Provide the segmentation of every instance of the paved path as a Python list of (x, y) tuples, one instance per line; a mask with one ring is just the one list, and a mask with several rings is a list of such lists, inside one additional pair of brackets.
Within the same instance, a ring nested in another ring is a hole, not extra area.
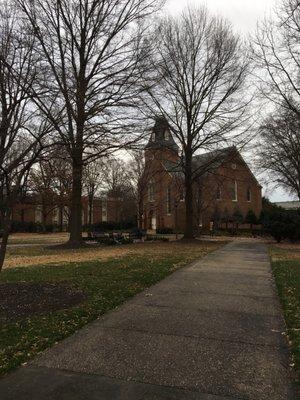
[(1, 400), (146, 400), (284, 400), (291, 399), (288, 353), (283, 335), (284, 325), (270, 270), (270, 266), (265, 246), (259, 242), (245, 241), (231, 243), (200, 261), (179, 271), (78, 332), (35, 359), (32, 363), (0, 381), (0, 396)]

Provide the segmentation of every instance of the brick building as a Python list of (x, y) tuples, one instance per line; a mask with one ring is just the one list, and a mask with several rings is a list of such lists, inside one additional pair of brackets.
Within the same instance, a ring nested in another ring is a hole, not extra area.
[[(24, 197), (14, 206), (12, 214), (12, 221), (26, 224), (30, 223), (39, 224), (43, 226), (48, 226), (52, 225), (61, 230), (67, 230), (69, 219), (69, 203), (67, 198), (63, 199), (56, 199), (54, 196), (46, 201), (48, 202), (43, 204), (39, 196), (33, 195), (29, 195)], [(129, 217), (135, 219), (135, 209), (131, 208), (131, 214), (127, 215), (126, 211), (128, 207), (127, 202), (125, 205), (123, 199), (115, 196), (108, 195), (101, 197), (95, 197), (92, 204), (91, 211), (87, 196), (82, 196), (82, 225), (88, 225), (91, 218), (91, 224), (96, 224), (105, 222), (112, 223), (118, 223), (126, 221)]]
[[(242, 156), (235, 147), (231, 147), (195, 156), (193, 160), (193, 167), (195, 176), (194, 191), (194, 228), (208, 228), (211, 221), (219, 225), (244, 220), (250, 209), (258, 218), (261, 212), (262, 203), (261, 187)], [(176, 230), (183, 230), (185, 222), (185, 206), (183, 182), (184, 177), (180, 161), (179, 148), (173, 138), (167, 121), (161, 118), (156, 121), (149, 141), (145, 148), (145, 179), (147, 188), (144, 192), (142, 204), (142, 219), (140, 223), (142, 228), (151, 230), (170, 228)]]

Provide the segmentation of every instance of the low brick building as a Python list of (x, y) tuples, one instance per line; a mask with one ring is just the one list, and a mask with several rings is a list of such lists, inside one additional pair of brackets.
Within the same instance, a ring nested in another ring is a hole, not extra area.
[[(23, 198), (13, 207), (12, 218), (13, 222), (23, 224), (26, 228), (26, 224), (39, 224), (44, 227), (49, 226), (53, 226), (60, 230), (67, 230), (69, 221), (69, 202), (67, 198), (61, 199), (54, 196), (47, 199), (47, 202), (43, 202), (37, 195), (29, 195)], [(82, 196), (82, 225), (88, 225), (91, 219), (91, 224), (112, 223), (122, 223), (128, 215), (124, 215), (123, 209), (128, 209), (122, 198), (107, 195), (102, 197), (95, 197), (92, 203), (91, 211), (89, 202), (86, 196)], [(130, 217), (134, 219), (136, 210), (132, 210)]]
[[(193, 167), (196, 178), (194, 185), (194, 228), (209, 228), (212, 221), (216, 224), (226, 224), (231, 222), (244, 220), (250, 210), (259, 218), (262, 207), (262, 200), (261, 187), (242, 156), (235, 147), (230, 147), (195, 156), (193, 160)], [(183, 230), (185, 222), (184, 176), (180, 161), (179, 148), (173, 138), (167, 121), (161, 118), (156, 121), (149, 141), (145, 148), (145, 167), (144, 178), (147, 188), (144, 192), (142, 204), (142, 217), (140, 222), (141, 228), (155, 230), (169, 228), (175, 230)]]

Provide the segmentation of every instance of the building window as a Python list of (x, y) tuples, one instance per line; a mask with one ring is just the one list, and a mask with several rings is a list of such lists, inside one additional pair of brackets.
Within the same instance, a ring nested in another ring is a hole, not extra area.
[(70, 214), (68, 206), (64, 206), (63, 209), (63, 213), (62, 217), (63, 219), (62, 221), (64, 225), (67, 225), (69, 221), (69, 214)]
[(179, 194), (179, 198), (180, 202), (184, 202), (185, 198), (185, 194), (184, 189), (181, 189)]
[(155, 132), (152, 132), (151, 137), (151, 141), (154, 142), (155, 140)]
[(167, 192), (167, 214), (170, 215), (171, 213), (171, 189), (172, 188), (168, 187)]
[[(88, 218), (88, 222), (92, 224), (93, 222), (93, 218), (94, 208), (92, 203), (92, 205), (88, 204)], [(91, 221), (89, 221), (90, 217), (91, 219)]]
[(247, 194), (246, 192), (247, 201), (250, 202), (251, 202), (251, 189), (249, 188), (247, 188)]
[(221, 200), (221, 190), (219, 186), (217, 189), (216, 198), (217, 200)]
[(102, 201), (102, 222), (107, 222), (107, 201), (103, 200), (105, 201)]
[(57, 207), (55, 207), (53, 211), (53, 217), (52, 221), (54, 225), (58, 225), (59, 224), (60, 216), (60, 209)]
[(230, 190), (230, 197), (232, 201), (237, 201), (237, 182), (235, 181)]
[(154, 201), (154, 186), (152, 181), (151, 181), (148, 188), (148, 197), (149, 201), (152, 201), (150, 202)]
[(38, 205), (35, 210), (35, 223), (42, 223), (42, 206), (40, 205)]
[(170, 134), (168, 130), (165, 130), (164, 135), (164, 140), (167, 141), (170, 139)]

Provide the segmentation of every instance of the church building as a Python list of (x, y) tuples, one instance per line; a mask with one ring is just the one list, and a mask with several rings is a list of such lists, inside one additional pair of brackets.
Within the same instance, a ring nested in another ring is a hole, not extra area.
[[(259, 218), (262, 207), (262, 201), (261, 186), (236, 147), (229, 147), (194, 156), (193, 161), (194, 187), (194, 228), (198, 230), (210, 229), (212, 221), (216, 226), (227, 225), (237, 220), (240, 224), (246, 219), (249, 212)], [(185, 208), (184, 173), (181, 162), (180, 150), (173, 137), (168, 122), (162, 117), (156, 120), (148, 143), (145, 148), (145, 167), (143, 180), (145, 187), (143, 194), (140, 227), (144, 229), (155, 231), (164, 230), (183, 231), (185, 223)]]

